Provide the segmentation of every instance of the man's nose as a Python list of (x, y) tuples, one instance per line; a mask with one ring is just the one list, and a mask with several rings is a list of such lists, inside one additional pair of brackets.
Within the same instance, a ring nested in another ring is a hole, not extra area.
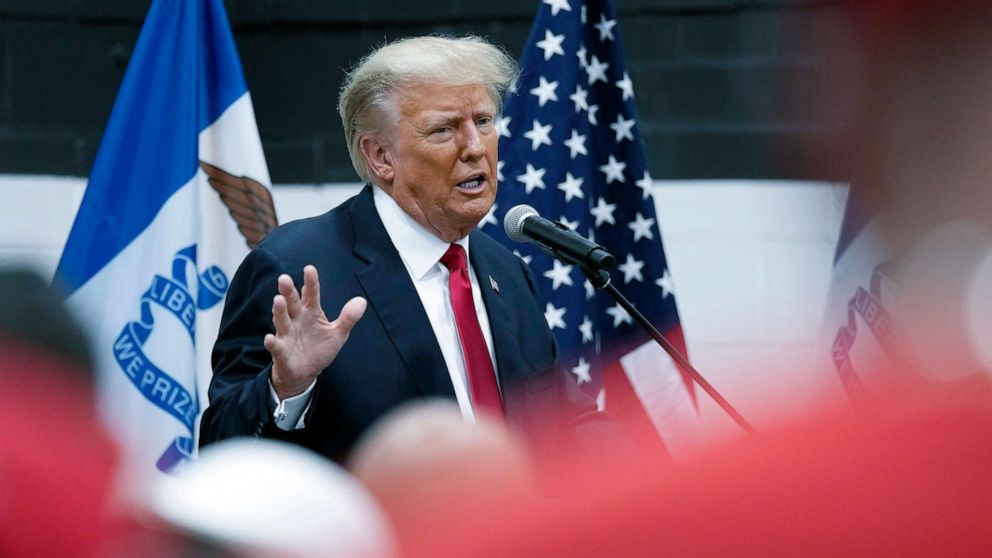
[(475, 160), (484, 156), (486, 152), (481, 131), (475, 123), (471, 123), (466, 126), (463, 138), (462, 159), (467, 160)]

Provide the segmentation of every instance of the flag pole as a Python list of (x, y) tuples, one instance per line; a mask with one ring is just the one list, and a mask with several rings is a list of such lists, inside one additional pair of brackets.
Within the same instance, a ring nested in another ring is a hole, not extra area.
[(580, 266), (586, 276), (595, 288), (606, 291), (673, 359), (682, 370), (698, 385), (748, 434), (754, 434), (755, 430), (747, 420), (691, 365), (686, 357), (659, 332), (648, 319), (643, 316), (629, 300), (612, 285), (610, 274), (604, 270), (593, 270), (584, 266)]

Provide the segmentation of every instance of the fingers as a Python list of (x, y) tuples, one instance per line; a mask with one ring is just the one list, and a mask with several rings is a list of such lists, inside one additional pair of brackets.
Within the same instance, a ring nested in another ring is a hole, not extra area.
[(302, 311), (302, 307), (299, 295), (290, 276), (286, 274), (283, 274), (278, 277), (278, 291), (285, 299), (289, 317), (294, 319), (298, 317)]
[(277, 335), (285, 335), (290, 331), (291, 325), (291, 319), (287, 309), (287, 302), (285, 297), (281, 295), (276, 295), (273, 300), (272, 314), (273, 324), (275, 327)]
[(304, 267), (304, 283), (302, 291), (301, 302), (302, 306), (306, 308), (320, 308), (320, 294), (318, 273), (314, 265), (308, 265)]
[(273, 359), (277, 359), (283, 352), (284, 348), (284, 344), (273, 334), (267, 334), (264, 338), (263, 343), (267, 351), (272, 355)]
[(342, 333), (348, 334), (354, 326), (363, 316), (367, 307), (367, 299), (360, 297), (354, 297), (347, 302), (343, 307), (339, 315), (334, 324), (341, 329)]

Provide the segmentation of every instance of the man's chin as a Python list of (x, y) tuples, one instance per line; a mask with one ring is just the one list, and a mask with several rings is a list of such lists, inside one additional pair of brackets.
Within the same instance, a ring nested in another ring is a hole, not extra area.
[(493, 206), (494, 199), (490, 199), (485, 201), (485, 203), (481, 204), (477, 211), (474, 211), (472, 215), (474, 222), (473, 226), (477, 226), (489, 213)]
[(459, 212), (456, 218), (450, 220), (449, 223), (453, 224), (453, 229), (459, 231), (458, 237), (464, 237), (479, 225), (488, 213), (488, 209), (485, 211)]

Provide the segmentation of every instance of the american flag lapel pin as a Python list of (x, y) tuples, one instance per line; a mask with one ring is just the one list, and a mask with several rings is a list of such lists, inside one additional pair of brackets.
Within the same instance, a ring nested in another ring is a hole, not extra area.
[(500, 292), (498, 284), (492, 276), (490, 274), (489, 278), (491, 286), (494, 291), (498, 293)]

